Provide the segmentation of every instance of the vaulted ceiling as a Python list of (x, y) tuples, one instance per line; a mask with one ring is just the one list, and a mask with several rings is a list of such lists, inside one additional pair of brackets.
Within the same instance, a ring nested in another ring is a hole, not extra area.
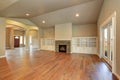
[[(37, 25), (41, 27), (47, 27), (54, 26), (56, 24), (65, 23), (70, 22), (74, 24), (89, 24), (96, 23), (100, 12), (103, 1), (104, 0), (0, 0), (0, 16), (3, 17), (21, 18), (26, 18), (30, 20)], [(79, 13), (80, 16), (76, 18), (75, 15), (77, 13)], [(31, 16), (27, 16), (24, 14), (29, 13), (30, 15)], [(46, 22), (44, 25), (42, 22), (44, 19)]]

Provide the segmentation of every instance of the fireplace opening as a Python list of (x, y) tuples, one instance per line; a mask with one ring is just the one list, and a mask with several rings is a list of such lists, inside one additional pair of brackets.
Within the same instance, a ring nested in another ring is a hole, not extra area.
[(59, 45), (59, 52), (67, 52), (66, 48), (67, 49), (66, 47), (68, 46), (64, 45)]

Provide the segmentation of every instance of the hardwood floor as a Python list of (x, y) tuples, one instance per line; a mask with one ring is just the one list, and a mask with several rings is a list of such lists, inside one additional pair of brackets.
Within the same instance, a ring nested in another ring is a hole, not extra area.
[(111, 72), (105, 64), (105, 63), (101, 61), (98, 57), (94, 55), (76, 54), (57, 53), (50, 51), (38, 51), (40, 50), (28, 51), (30, 52), (23, 50), (25, 49), (17, 49), (15, 50), (7, 50), (6, 54), (6, 58), (1, 58), (0, 61), (0, 80), (119, 80), (114, 76), (113, 76)]

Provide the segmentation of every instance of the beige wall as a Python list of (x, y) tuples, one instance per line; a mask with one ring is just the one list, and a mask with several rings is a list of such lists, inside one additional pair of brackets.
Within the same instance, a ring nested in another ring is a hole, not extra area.
[(25, 31), (15, 30), (14, 31), (14, 35), (17, 36), (24, 36), (25, 35)]
[[(86, 24), (84, 25), (72, 25), (72, 37), (96, 37), (97, 35), (97, 25), (95, 24)], [(46, 28), (42, 28), (40, 32), (40, 35), (43, 35), (40, 37), (45, 38), (55, 38), (55, 28), (53, 27), (50, 27)], [(62, 31), (67, 29), (63, 28), (65, 27), (63, 26), (58, 30), (62, 33), (64, 32), (68, 32), (66, 31)], [(60, 31), (61, 28), (63, 30)], [(69, 28), (69, 27), (68, 26), (68, 28)], [(70, 26), (70, 28), (71, 28), (71, 27)]]
[(5, 28), (6, 24), (5, 19), (4, 18), (0, 18), (0, 56), (4, 56), (5, 54), (5, 36), (6, 26)]
[(75, 37), (96, 37), (97, 35), (97, 25), (95, 24), (86, 24), (84, 25), (73, 25), (72, 30), (72, 36)]
[[(119, 74), (120, 76), (120, 0), (104, 0), (104, 2), (100, 16), (98, 21), (98, 25), (100, 28), (100, 26), (108, 17), (112, 15), (115, 10), (116, 12), (116, 22), (117, 20), (116, 24), (117, 22), (116, 27), (116, 68), (117, 74)], [(99, 31), (99, 28), (98, 29)]]
[(43, 34), (43, 36), (41, 37), (46, 38), (55, 38), (55, 28), (54, 27), (50, 27), (48, 28), (42, 28)]
[(55, 27), (55, 40), (71, 40), (72, 38), (72, 23), (66, 23), (64, 24), (56, 24)]
[(30, 42), (30, 35), (32, 39), (32, 43), (30, 43), (28, 44), (33, 46), (31, 47), (33, 48), (39, 48), (39, 42), (37, 41), (39, 41), (38, 37), (39, 39), (38, 34), (38, 30), (30, 30), (29, 33), (29, 42)]
[(6, 48), (9, 49), (10, 47), (10, 36), (11, 28), (6, 28)]
[(10, 48), (13, 49), (14, 47), (14, 31), (15, 30), (11, 29), (10, 36)]
[(11, 28), (6, 28), (6, 49), (13, 49), (14, 47), (14, 30)]

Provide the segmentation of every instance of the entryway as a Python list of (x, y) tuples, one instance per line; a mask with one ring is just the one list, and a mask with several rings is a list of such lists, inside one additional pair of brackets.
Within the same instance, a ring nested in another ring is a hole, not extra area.
[(111, 65), (112, 65), (113, 55), (113, 30), (112, 21), (111, 21), (105, 25), (102, 29), (102, 48), (103, 46), (102, 53), (103, 54), (102, 57)]
[(14, 36), (14, 48), (19, 47), (20, 47), (20, 36)]
[(116, 58), (115, 60), (116, 53), (115, 49), (116, 45), (116, 22), (115, 24), (116, 20), (116, 13), (114, 13), (111, 17), (110, 16), (106, 22), (105, 20), (105, 23), (101, 26), (100, 31), (100, 47), (101, 51), (100, 49), (101, 53), (100, 51), (100, 57), (104, 58), (107, 62), (107, 63), (111, 65), (113, 73), (115, 70)]

